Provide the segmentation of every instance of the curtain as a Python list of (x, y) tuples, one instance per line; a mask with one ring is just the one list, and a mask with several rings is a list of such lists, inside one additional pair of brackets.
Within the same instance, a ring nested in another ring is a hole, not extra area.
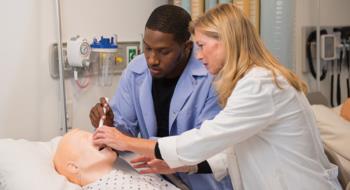
[(233, 3), (242, 9), (243, 12), (247, 15), (248, 15), (251, 21), (257, 29), (259, 33), (260, 29), (260, 0), (169, 0), (169, 3), (172, 4), (179, 6), (183, 8), (191, 14), (193, 20), (194, 19), (201, 15), (206, 11), (214, 7), (218, 4), (225, 3)]

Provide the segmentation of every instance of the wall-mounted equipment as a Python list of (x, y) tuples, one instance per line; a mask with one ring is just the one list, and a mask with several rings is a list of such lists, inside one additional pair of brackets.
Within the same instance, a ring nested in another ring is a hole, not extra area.
[(89, 60), (91, 50), (90, 45), (87, 40), (87, 39), (82, 38), (79, 36), (78, 36), (71, 38), (67, 43), (67, 60), (69, 65), (73, 67), (88, 67), (90, 63)]
[[(82, 61), (76, 61), (76, 63), (70, 64), (67, 57), (67, 44), (70, 42), (62, 43), (63, 55), (63, 74), (65, 79), (74, 78), (74, 70), (76, 70), (79, 74), (80, 79), (84, 78), (95, 77), (99, 76), (99, 69), (97, 64), (99, 60), (95, 62), (91, 60), (92, 56), (96, 51), (90, 50), (87, 49), (92, 46), (90, 46), (91, 41), (87, 40), (89, 47), (84, 45), (86, 43), (81, 43), (82, 46), (78, 45), (78, 41), (72, 42), (77, 44), (73, 45), (77, 57), (72, 60), (84, 60)], [(108, 67), (108, 72), (109, 76), (113, 75), (117, 75), (121, 74), (126, 67), (129, 61), (131, 61), (134, 57), (140, 53), (140, 41), (126, 41), (128, 42), (118, 41), (117, 44), (117, 51), (116, 55), (115, 60), (110, 62), (111, 63)], [(53, 79), (59, 79), (58, 55), (57, 44), (53, 44), (50, 49), (50, 57), (49, 68), (50, 74)], [(88, 61), (84, 59), (84, 56), (77, 58), (80, 53), (85, 54), (86, 50), (90, 52)], [(83, 51), (79, 53), (75, 50)], [(76, 67), (79, 65), (83, 67)]]
[(332, 60), (336, 59), (336, 36), (333, 34), (326, 34), (321, 36), (321, 58), (326, 61)]
[(89, 81), (90, 81), (89, 77), (86, 77), (84, 81), (80, 80), (79, 77), (79, 70), (80, 72), (84, 71), (88, 71), (88, 70), (90, 63), (90, 56), (91, 50), (90, 45), (87, 40), (87, 39), (82, 38), (79, 36), (75, 36), (77, 37), (72, 37), (67, 43), (66, 53), (67, 55), (67, 63), (73, 68), (74, 78), (75, 81), (78, 87), (83, 88), (87, 87), (89, 85)]
[(98, 71), (98, 85), (101, 86), (111, 86), (112, 84), (112, 77), (109, 71), (112, 65), (116, 65), (119, 60), (117, 58), (117, 47), (116, 36), (108, 37), (103, 37), (102, 35), (98, 41), (95, 37), (94, 39), (92, 45), (91, 43), (92, 52), (90, 58), (91, 62), (96, 65), (97, 65)]
[[(315, 49), (316, 44), (316, 40), (317, 34), (316, 36), (316, 31), (311, 31), (313, 32), (310, 32), (307, 38), (306, 45), (306, 54), (309, 67), (309, 70), (314, 78), (316, 79), (316, 75), (315, 63), (314, 59), (316, 54), (316, 47)], [(322, 73), (320, 77), (320, 81), (324, 80), (326, 78), (327, 70), (327, 65), (323, 65), (322, 68)], [(320, 32), (321, 36), (326, 35), (327, 35), (327, 31), (325, 30), (321, 30)]]
[[(319, 74), (320, 78), (316, 79), (316, 68), (315, 60), (317, 59), (316, 54), (316, 34), (315, 27), (306, 27), (303, 29), (304, 43), (306, 44), (305, 59), (303, 66), (303, 70), (305, 73), (310, 72), (314, 79), (315, 79), (319, 82), (320, 81), (325, 81), (330, 82), (330, 86), (329, 90), (330, 96), (330, 105), (335, 106), (340, 105), (345, 96), (350, 98), (350, 31), (350, 27), (332, 26), (322, 26), (320, 32), (320, 65), (321, 71)], [(345, 91), (341, 89), (347, 89), (346, 93), (341, 93)], [(329, 74), (330, 78), (326, 78), (327, 74)], [(344, 76), (347, 80), (343, 80)], [(346, 70), (341, 68), (348, 68)]]

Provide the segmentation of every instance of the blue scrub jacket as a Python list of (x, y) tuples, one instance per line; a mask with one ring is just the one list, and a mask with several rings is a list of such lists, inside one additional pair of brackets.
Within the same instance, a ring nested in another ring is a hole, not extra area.
[[(110, 104), (114, 114), (114, 125), (119, 129), (133, 136), (139, 135), (143, 138), (157, 138), (157, 126), (154, 109), (152, 94), (152, 77), (148, 69), (144, 54), (134, 58), (123, 73), (120, 80), (119, 85), (113, 98), (111, 99)], [(212, 119), (221, 109), (218, 104), (215, 91), (212, 85), (213, 78), (208, 72), (201, 62), (194, 57), (194, 49), (188, 63), (177, 84), (171, 101), (169, 113), (169, 132), (170, 136), (177, 135), (182, 133), (195, 127), (198, 128), (204, 120)], [(219, 182), (215, 180), (212, 174), (194, 174), (190, 175), (181, 173), (177, 174), (191, 189), (200, 190), (233, 189), (229, 177), (226, 178)]]

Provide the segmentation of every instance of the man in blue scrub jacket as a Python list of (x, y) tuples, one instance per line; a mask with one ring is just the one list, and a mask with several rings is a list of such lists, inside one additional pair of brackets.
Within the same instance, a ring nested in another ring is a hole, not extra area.
[[(120, 130), (132, 136), (137, 136), (139, 135), (143, 138), (153, 138), (176, 135), (180, 134), (195, 127), (200, 127), (202, 121), (213, 118), (220, 110), (212, 84), (213, 77), (209, 74), (203, 64), (195, 58), (195, 53), (188, 29), (191, 17), (184, 9), (173, 5), (163, 5), (154, 10), (147, 21), (144, 33), (144, 54), (138, 56), (133, 59), (123, 73), (121, 77), (119, 85), (114, 96), (109, 103), (109, 105), (113, 112), (107, 111), (104, 124), (110, 126), (115, 126)], [(177, 173), (178, 175), (191, 189), (202, 190), (233, 189), (228, 177), (219, 182), (216, 181), (211, 173), (210, 160), (198, 164), (198, 174)], [(90, 118), (94, 127), (97, 127), (102, 114), (102, 103), (98, 103), (90, 112)]]

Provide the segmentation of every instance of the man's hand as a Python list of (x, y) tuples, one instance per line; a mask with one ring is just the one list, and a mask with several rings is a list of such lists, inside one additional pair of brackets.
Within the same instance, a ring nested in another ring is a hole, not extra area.
[(143, 174), (151, 174), (149, 173), (156, 174), (170, 174), (178, 172), (188, 172), (189, 170), (189, 166), (185, 166), (176, 168), (170, 168), (165, 161), (144, 156), (141, 156), (131, 160), (131, 163), (135, 163), (136, 164), (132, 166), (135, 168), (145, 168), (138, 173)]
[[(104, 125), (108, 126), (113, 127), (113, 122), (114, 116), (113, 112), (109, 106), (105, 98), (100, 98), (100, 103), (98, 103), (92, 108), (91, 108), (89, 116), (90, 118), (91, 124), (96, 128), (98, 127), (100, 119), (103, 118), (104, 118)], [(106, 110), (106, 114), (104, 114), (103, 109), (104, 107)]]

